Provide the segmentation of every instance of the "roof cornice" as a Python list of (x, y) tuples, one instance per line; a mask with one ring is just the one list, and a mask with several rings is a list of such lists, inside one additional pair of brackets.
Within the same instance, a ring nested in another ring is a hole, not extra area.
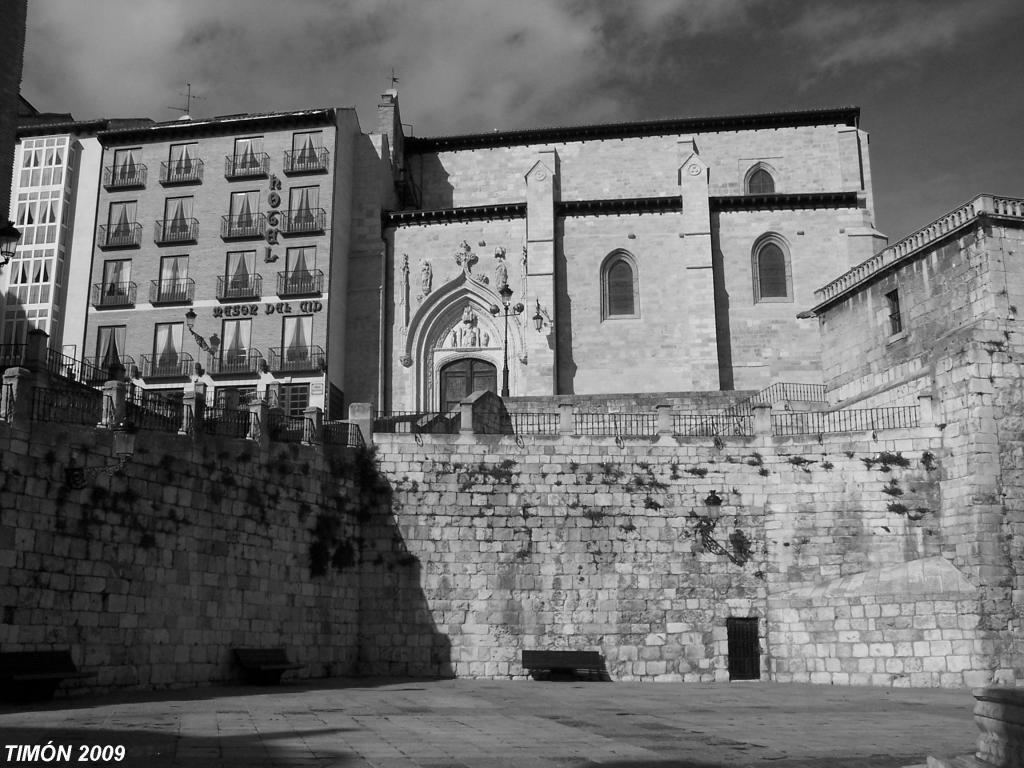
[(799, 111), (712, 117), (678, 118), (665, 120), (517, 130), (435, 137), (404, 137), (405, 154), (411, 154), (544, 143), (554, 143), (601, 139), (618, 139), (649, 136), (735, 131), (755, 129), (797, 127), (813, 125), (841, 125), (856, 126), (861, 112), (858, 106), (839, 107)]
[(335, 108), (326, 108), (282, 113), (232, 115), (199, 120), (180, 120), (133, 127), (102, 131), (97, 135), (104, 146), (117, 144), (162, 141), (180, 138), (232, 135), (263, 130), (286, 130), (293, 126), (322, 126), (333, 125), (335, 121)]

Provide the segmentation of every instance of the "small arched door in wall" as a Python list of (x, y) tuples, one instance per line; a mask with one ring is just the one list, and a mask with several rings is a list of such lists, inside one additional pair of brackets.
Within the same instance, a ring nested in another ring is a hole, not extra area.
[(476, 390), (488, 390), (497, 393), (497, 372), (494, 364), (475, 358), (463, 358), (444, 365), (440, 371), (440, 407), (443, 413), (458, 409), (460, 401)]

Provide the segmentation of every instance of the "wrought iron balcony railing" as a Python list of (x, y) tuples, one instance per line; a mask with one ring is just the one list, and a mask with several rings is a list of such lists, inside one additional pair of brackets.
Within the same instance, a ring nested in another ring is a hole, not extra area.
[(287, 272), (283, 271), (277, 273), (277, 294), (281, 297), (289, 297), (318, 295), (322, 293), (324, 275), (321, 269), (315, 270), (306, 270), (298, 272)]
[(240, 351), (222, 350), (219, 356), (212, 360), (211, 370), (212, 374), (224, 374), (247, 375), (258, 373), (263, 362), (263, 355), (256, 349), (249, 349)]
[(266, 216), (260, 212), (256, 214), (230, 215), (222, 216), (221, 229), (221, 238), (226, 239), (238, 239), (263, 238), (266, 228)]
[(155, 222), (154, 241), (158, 244), (179, 243), (196, 241), (198, 232), (198, 220), (194, 218), (180, 219), (182, 218), (159, 220)]
[(290, 174), (310, 173), (323, 172), (327, 170), (329, 152), (327, 148), (321, 147), (312, 149), (300, 150), (289, 150), (284, 152), (284, 172)]
[(204, 162), (198, 158), (188, 162), (178, 161), (165, 161), (161, 163), (160, 183), (167, 186), (180, 184), (201, 183), (203, 178)]
[(101, 249), (108, 249), (138, 247), (141, 242), (142, 225), (135, 222), (113, 225), (100, 225), (98, 229), (98, 235), (97, 239), (98, 245)]
[(259, 299), (262, 294), (262, 277), (258, 274), (251, 274), (243, 276), (217, 276), (217, 298), (221, 300), (244, 299)]
[(260, 152), (241, 155), (231, 155), (225, 156), (225, 177), (229, 179), (258, 177), (268, 175), (269, 157), (267, 153)]
[(140, 164), (133, 165), (105, 166), (104, 171), (103, 184), (106, 189), (120, 189), (145, 187), (147, 179), (147, 166)]
[(190, 278), (151, 280), (150, 289), (150, 302), (154, 304), (181, 304), (190, 303), (193, 299), (194, 295), (195, 281)]
[(126, 355), (120, 355), (113, 359), (103, 356), (88, 358), (83, 359), (82, 372), (82, 379), (85, 383), (94, 385), (110, 380), (118, 380), (123, 378), (122, 367), (125, 371), (129, 371), (136, 365), (133, 357)]
[(116, 283), (100, 283), (92, 285), (92, 305), (97, 308), (129, 307), (135, 305), (137, 285), (133, 282), (118, 282)]
[(189, 376), (193, 372), (194, 363), (193, 358), (188, 353), (155, 353), (140, 355), (142, 377), (146, 379), (169, 378), (181, 378)]
[(324, 370), (326, 363), (326, 358), (322, 347), (315, 345), (309, 346), (288, 346), (271, 348), (269, 365), (272, 372), (287, 372), (317, 370)]
[(304, 233), (323, 232), (325, 228), (326, 216), (325, 210), (321, 208), (306, 208), (294, 210), (290, 209), (281, 212), (281, 223), (279, 228), (282, 234), (291, 235)]

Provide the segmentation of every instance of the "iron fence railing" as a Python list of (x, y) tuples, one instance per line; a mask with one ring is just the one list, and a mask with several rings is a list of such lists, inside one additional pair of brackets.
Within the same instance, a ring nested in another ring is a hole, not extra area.
[(142, 224), (137, 222), (130, 222), (111, 225), (99, 225), (98, 232), (97, 245), (102, 249), (126, 248), (139, 246), (141, 242)]
[(375, 414), (373, 431), (384, 433), (452, 434), (456, 434), (460, 431), (461, 423), (461, 416), (458, 412), (380, 411)]
[(219, 357), (214, 358), (211, 362), (211, 374), (237, 374), (241, 375), (258, 373), (263, 362), (263, 356), (259, 350), (252, 348), (248, 350), (234, 351), (222, 349)]
[(249, 433), (251, 415), (249, 411), (220, 408), (207, 408), (203, 415), (203, 430), (206, 434), (235, 438), (245, 438)]
[(672, 413), (672, 430), (673, 434), (684, 436), (749, 436), (753, 434), (753, 417), (749, 414), (739, 412), (730, 414), (724, 413)]
[(201, 182), (203, 178), (204, 161), (200, 159), (192, 159), (185, 161), (161, 161), (160, 183), (166, 185), (197, 183)]
[(574, 414), (574, 433), (580, 435), (648, 436), (656, 435), (658, 431), (656, 413), (620, 412), (616, 413), (579, 412)]
[(813, 384), (778, 382), (762, 390), (752, 399), (756, 402), (764, 402), (773, 403), (787, 401), (827, 402), (825, 384)]
[(125, 307), (134, 306), (136, 299), (137, 283), (130, 281), (113, 283), (101, 283), (93, 284), (91, 304), (96, 308)]
[(282, 297), (292, 297), (322, 294), (324, 275), (322, 270), (317, 269), (313, 270), (307, 270), (287, 272), (277, 272), (277, 294)]
[(330, 151), (325, 147), (319, 147), (300, 150), (284, 150), (284, 172), (290, 174), (319, 172), (326, 170)]
[(156, 220), (154, 230), (154, 240), (157, 244), (193, 241), (197, 239), (199, 220), (194, 218), (176, 218), (172, 219)]
[(268, 416), (268, 433), (271, 440), (279, 442), (300, 442), (306, 439), (312, 440), (311, 429), (307, 429), (307, 419), (303, 416), (293, 416), (278, 412), (271, 412)]
[(150, 282), (150, 303), (157, 304), (189, 303), (193, 300), (195, 285), (195, 281), (191, 278), (155, 280)]
[(255, 177), (267, 175), (269, 166), (269, 154), (262, 152), (250, 152), (240, 155), (225, 155), (225, 178), (234, 178)]
[(148, 390), (129, 384), (126, 394), (126, 415), (129, 422), (139, 428), (176, 433), (182, 425), (182, 402), (180, 398), (172, 398), (158, 391)]
[(515, 434), (559, 434), (560, 417), (558, 413), (532, 412), (509, 412), (512, 429)]
[(46, 367), (49, 372), (68, 380), (92, 383), (105, 381), (110, 376), (108, 372), (97, 367), (94, 362), (87, 359), (77, 359), (52, 349), (47, 349)]
[(771, 418), (773, 435), (797, 435), (857, 431), (872, 431), (882, 429), (912, 428), (920, 425), (920, 411), (918, 405), (832, 411), (806, 412), (786, 412), (773, 414)]
[(34, 388), (32, 400), (32, 419), (36, 421), (57, 422), (94, 426), (101, 421), (103, 410), (102, 393), (98, 390), (83, 386), (72, 385), (56, 388)]
[(137, 164), (107, 166), (104, 168), (103, 185), (107, 190), (137, 187), (145, 187), (147, 179), (147, 166), (143, 164)]
[(362, 433), (358, 425), (347, 421), (324, 421), (320, 440), (325, 444), (353, 447), (361, 447), (365, 445)]
[(227, 215), (221, 216), (221, 239), (240, 239), (259, 238), (264, 236), (266, 228), (266, 216), (262, 213), (249, 214)]
[(159, 354), (144, 354), (140, 356), (140, 367), (143, 378), (151, 379), (162, 378), (183, 378), (189, 376), (194, 369), (194, 361), (191, 355), (187, 353), (161, 353)]
[(258, 299), (262, 293), (262, 277), (258, 274), (245, 274), (247, 275), (224, 276), (218, 276), (216, 297), (221, 300), (238, 299)]
[(269, 349), (269, 367), (271, 371), (276, 372), (323, 370), (327, 366), (323, 348), (318, 345), (294, 346), (274, 347)]
[(302, 209), (291, 209), (281, 211), (280, 231), (284, 234), (295, 234), (307, 232), (320, 232), (325, 230), (326, 212), (323, 208), (304, 208)]

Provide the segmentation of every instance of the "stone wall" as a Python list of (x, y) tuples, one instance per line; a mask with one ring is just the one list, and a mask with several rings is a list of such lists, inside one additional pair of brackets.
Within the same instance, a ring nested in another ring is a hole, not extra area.
[(968, 566), (959, 529), (947, 526), (941, 430), (927, 428), (823, 436), (819, 439), (729, 438), (716, 447), (709, 439), (669, 437), (621, 441), (592, 437), (394, 435), (377, 435), (382, 469), (393, 488), (392, 508), (405, 549), (423, 566), (420, 580), (405, 587), (424, 597), (435, 622), (451, 643), (451, 672), (462, 677), (521, 676), (520, 650), (535, 648), (598, 649), (604, 654), (613, 680), (728, 680), (727, 617), (758, 619), (762, 678), (839, 684), (960, 685), (990, 680), (1000, 667), (975, 580), (959, 570)]
[(29, 433), (0, 423), (0, 643), (5, 651), (68, 649), (79, 668), (96, 676), (66, 686), (95, 688), (190, 686), (238, 679), (231, 653), (233, 647), (282, 647), (305, 668), (294, 674), (304, 677), (351, 674), (358, 670), (360, 589), (359, 518), (367, 516), (355, 487), (352, 449), (321, 449), (277, 443), (263, 453), (252, 442), (138, 432), (134, 454), (119, 473), (96, 473), (79, 488), (66, 469), (114, 466), (110, 431), (34, 422)]

